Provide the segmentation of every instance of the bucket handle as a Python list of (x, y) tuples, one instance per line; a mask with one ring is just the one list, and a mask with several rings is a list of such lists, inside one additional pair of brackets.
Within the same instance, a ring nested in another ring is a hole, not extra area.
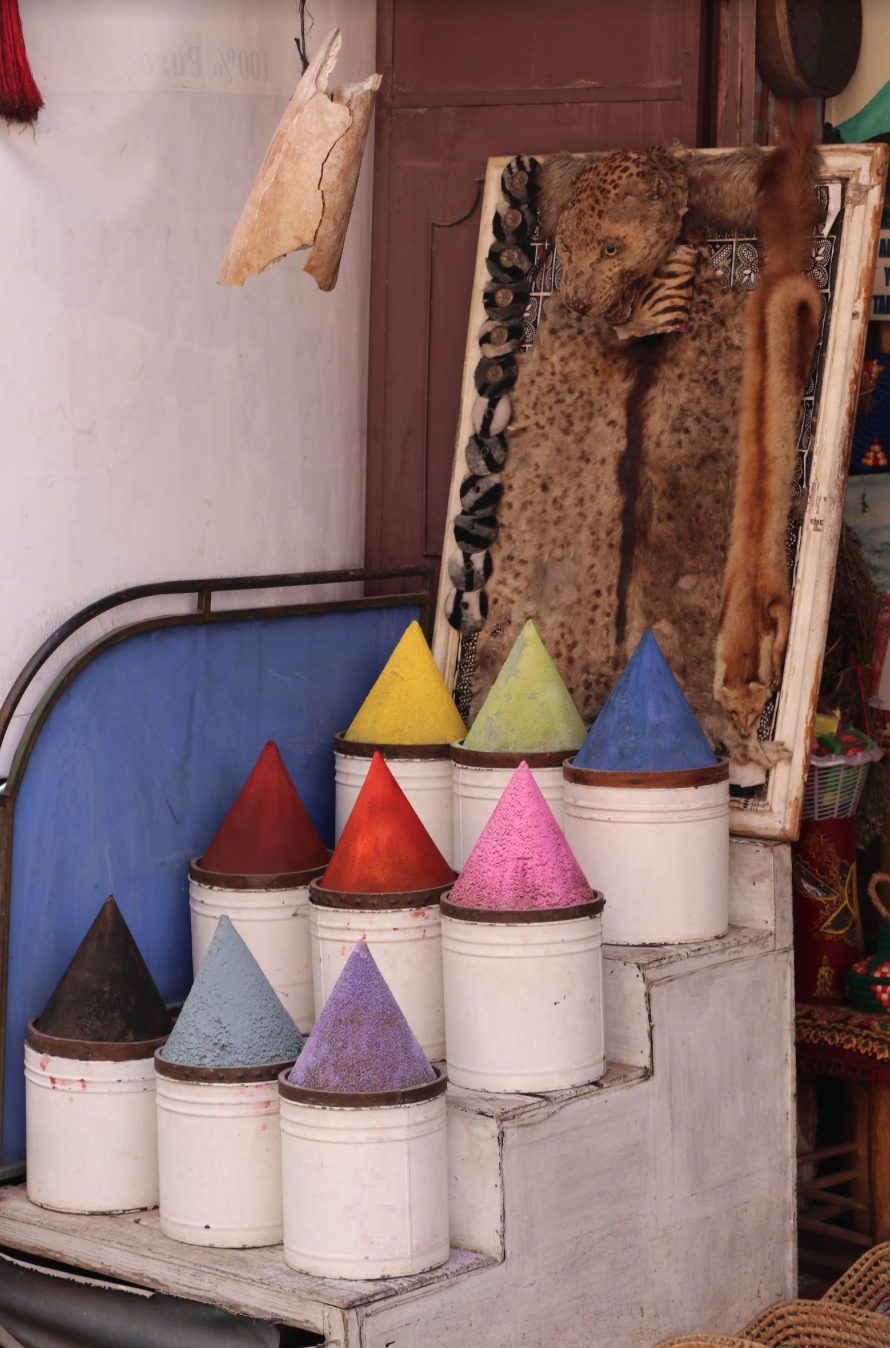
[(890, 883), (890, 872), (875, 872), (870, 879), (868, 886), (868, 891), (869, 897), (873, 905), (881, 917), (890, 923), (890, 911), (878, 897), (877, 890), (878, 885), (884, 883)]

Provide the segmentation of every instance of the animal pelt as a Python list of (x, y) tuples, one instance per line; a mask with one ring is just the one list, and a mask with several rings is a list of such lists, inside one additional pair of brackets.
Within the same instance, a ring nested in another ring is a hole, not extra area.
[(811, 171), (809, 145), (789, 137), (762, 165), (758, 177), (757, 211), (765, 260), (759, 284), (748, 303), (732, 533), (718, 619), (714, 694), (744, 739), (753, 732), (771, 691), (780, 685), (791, 617), (791, 599), (785, 545), (801, 400), (819, 332), (822, 300), (813, 282), (802, 274), (820, 212)]
[[(755, 147), (720, 154), (673, 145), (666, 150), (683, 170), (687, 180), (688, 208), (693, 219), (706, 231), (734, 229), (748, 233), (756, 227), (757, 175), (764, 161), (764, 151)], [(538, 216), (542, 231), (548, 238), (555, 235), (558, 217), (580, 175), (612, 155), (610, 151), (576, 155), (564, 152), (549, 156), (541, 167)]]
[[(479, 630), (471, 714), (476, 712), (525, 620), (531, 616), (586, 720), (593, 720), (646, 627), (651, 627), (713, 744), (726, 746), (738, 760), (769, 763), (775, 755), (752, 737), (745, 737), (713, 693), (717, 620), (730, 538), (748, 293), (740, 287), (723, 288), (711, 265), (704, 230), (728, 223), (748, 224), (759, 210), (771, 210), (770, 181), (794, 182), (783, 201), (799, 200), (800, 175), (788, 150), (757, 186), (765, 152), (755, 150), (717, 157), (672, 147), (597, 156), (551, 155), (539, 174), (538, 217), (563, 263), (561, 291), (552, 296), (531, 350), (520, 358), (506, 438), (509, 448), (486, 589), (466, 618)], [(788, 496), (790, 449), (779, 433), (801, 398), (796, 376), (772, 419), (769, 443), (781, 459), (774, 480)], [(774, 308), (766, 305), (763, 322), (770, 324)], [(769, 529), (779, 518), (771, 503)]]

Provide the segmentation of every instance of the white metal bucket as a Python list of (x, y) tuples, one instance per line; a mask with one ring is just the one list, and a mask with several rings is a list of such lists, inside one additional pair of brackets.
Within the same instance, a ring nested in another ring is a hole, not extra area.
[(28, 1043), (24, 1044), (28, 1197), (34, 1204), (61, 1211), (84, 1213), (109, 1213), (156, 1207), (159, 1201), (155, 1083), (153, 1052), (163, 1039), (150, 1045), (119, 1046), (135, 1048), (142, 1056), (129, 1060), (79, 1059), (41, 1052)]
[(453, 864), (458, 871), (463, 867), (515, 771), (523, 761), (527, 763), (537, 784), (559, 825), (563, 827), (563, 802), (564, 786), (562, 764), (572, 750), (536, 754), (506, 753), (498, 754), (466, 750), (456, 744), (452, 749), (453, 835)]
[(372, 1279), (411, 1275), (439, 1266), (450, 1257), (445, 1076), (428, 1086), (373, 1096), (328, 1095), (291, 1086), (280, 1077), (282, 1175), (285, 1261), (295, 1270), (322, 1277)]
[(335, 739), (335, 842), (339, 838), (367, 775), (374, 752), (381, 753), (394, 777), (437, 847), (450, 866), (455, 867), (452, 851), (451, 761), (448, 745), (368, 745), (345, 740), (339, 734)]
[(568, 910), (537, 910), (533, 913), (496, 913), (468, 910), (449, 903), (443, 904), (442, 931), (448, 1076), (454, 1085), (487, 1092), (538, 1092), (572, 1088), (598, 1080), (605, 1070), (602, 982), (602, 897)]
[(729, 923), (729, 796), (728, 765), (724, 760), (715, 767), (674, 772), (632, 774), (575, 769), (568, 763), (565, 768), (565, 835), (589, 883), (606, 895), (602, 937), (608, 945), (680, 944), (725, 936)]
[[(307, 1035), (315, 1021), (309, 924), (309, 882), (324, 873), (324, 867), (286, 877), (226, 877), (203, 871), (196, 858), (190, 865), (189, 882), (193, 971), (196, 975), (210, 944), (220, 917), (226, 913), (300, 1030)], [(290, 880), (287, 885), (270, 884), (266, 888), (253, 882)], [(236, 881), (250, 882), (239, 886)]]
[(431, 1062), (445, 1058), (445, 1021), (442, 973), (440, 897), (450, 892), (451, 884), (417, 895), (367, 895), (367, 903), (380, 903), (380, 907), (358, 907), (364, 896), (342, 894), (310, 885), (310, 926), (316, 1019), (327, 999), (357, 941), (364, 940), (411, 1028)]
[[(278, 1244), (282, 1238), (281, 1159), (277, 1074), (281, 1066), (243, 1071), (241, 1081), (234, 1079), (239, 1069), (187, 1069), (156, 1059), (158, 1148), (161, 1233), (174, 1240), (195, 1245), (230, 1248), (245, 1248)], [(267, 1079), (246, 1079), (263, 1072)], [(183, 1079), (188, 1070), (193, 1079)]]

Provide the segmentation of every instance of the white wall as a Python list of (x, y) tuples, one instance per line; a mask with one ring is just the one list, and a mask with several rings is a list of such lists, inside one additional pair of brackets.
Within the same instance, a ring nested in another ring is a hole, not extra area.
[[(0, 127), (0, 699), (37, 645), (65, 618), (107, 591), (152, 580), (315, 569), (362, 564), (372, 156), (370, 142), (336, 290), (323, 295), (302, 269), (306, 254), (294, 254), (241, 289), (215, 286), (217, 269), (278, 119), (300, 76), (293, 0), (20, 0), (31, 65), (46, 103), (34, 130)], [(309, 48), (337, 23), (344, 44), (332, 84), (362, 79), (375, 68), (375, 0), (314, 0)], [(29, 698), (0, 756), (1, 774), (39, 690)], [(65, 649), (66, 658), (105, 628), (100, 621)], [(195, 602), (166, 600), (138, 610), (175, 611)], [(42, 682), (64, 663), (59, 656)]]
[(862, 39), (858, 64), (850, 82), (840, 95), (827, 101), (826, 118), (835, 125), (848, 119), (861, 110), (890, 78), (890, 4), (885, 0), (862, 0)]

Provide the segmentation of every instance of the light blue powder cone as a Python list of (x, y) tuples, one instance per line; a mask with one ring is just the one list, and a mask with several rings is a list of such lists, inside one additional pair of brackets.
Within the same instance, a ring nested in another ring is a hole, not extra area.
[(249, 1068), (295, 1060), (306, 1042), (257, 962), (226, 914), (222, 915), (183, 1009), (160, 1055), (166, 1061), (185, 1066), (223, 1068), (234, 1067)]

